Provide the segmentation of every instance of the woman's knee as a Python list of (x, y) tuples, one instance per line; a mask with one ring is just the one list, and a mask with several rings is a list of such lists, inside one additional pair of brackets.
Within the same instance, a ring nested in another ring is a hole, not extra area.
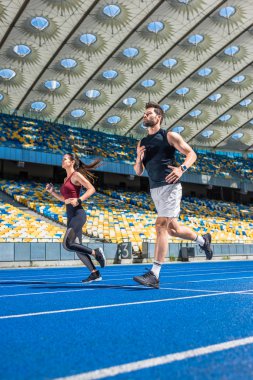
[(73, 251), (71, 250), (73, 250), (73, 246), (72, 248), (70, 241), (67, 239), (63, 241), (62, 245), (65, 250)]
[(73, 228), (69, 227), (71, 228), (68, 228), (65, 234), (63, 239), (63, 243), (62, 244), (64, 249), (72, 251), (73, 249), (72, 245), (74, 242), (76, 238), (76, 234)]

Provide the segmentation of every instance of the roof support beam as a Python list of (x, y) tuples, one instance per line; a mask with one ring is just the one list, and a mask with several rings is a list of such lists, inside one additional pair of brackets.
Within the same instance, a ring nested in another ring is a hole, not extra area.
[(249, 152), (249, 150), (253, 148), (253, 144), (249, 146), (245, 151), (245, 152)]
[[(92, 79), (111, 58), (117, 51), (142, 24), (161, 4), (165, 0), (160, 0), (158, 4), (146, 15), (144, 19), (141, 20), (138, 24), (121, 42), (113, 51), (107, 59), (103, 61), (102, 62), (96, 70), (75, 94), (70, 100), (60, 113), (55, 119), (55, 121), (60, 118), (65, 111), (68, 107), (69, 105), (78, 95)], [(91, 128), (92, 129), (95, 127)]]
[(17, 111), (20, 108), (22, 104), (33, 89), (36, 84), (40, 79), (59, 53), (64, 46), (67, 42), (72, 36), (81, 24), (85, 18), (92, 10), (97, 4), (100, 0), (96, 0), (93, 3), (87, 10), (83, 15), (79, 21), (73, 28), (71, 31), (64, 40), (56, 51), (52, 56), (50, 59), (39, 74), (30, 87), (27, 91), (25, 95), (21, 100), (16, 108)]
[[(215, 52), (215, 54), (214, 54), (203, 62), (191, 73), (178, 84), (177, 87), (181, 86), (187, 79), (189, 79), (192, 74), (198, 70), (212, 59), (218, 54), (222, 52), (225, 47), (229, 44), (229, 45), (232, 43), (243, 34), (251, 28), (253, 24), (252, 24), (246, 29), (245, 29), (230, 41), (224, 45), (223, 46), (220, 50)], [(209, 96), (209, 95), (197, 103), (196, 103), (193, 108), (190, 109), (184, 114), (174, 123), (169, 127), (171, 128), (180, 120), (185, 116), (193, 109), (197, 106)], [(126, 135), (142, 120), (140, 119), (124, 134)], [(173, 91), (171, 91), (159, 101), (161, 102), (174, 92), (174, 88)], [(224, 84), (222, 84), (214, 90), (213, 90), (208, 94), (210, 94), (220, 88)], [(178, 42), (179, 43), (181, 42), (181, 38)], [(187, 36), (189, 33), (188, 31)], [(160, 61), (161, 57), (158, 62)]]
[[(234, 74), (224, 83), (218, 87), (215, 91), (216, 91), (220, 88), (224, 86), (225, 83), (230, 81), (233, 77), (237, 75), (241, 72), (246, 69), (253, 64), (251, 62), (248, 64), (242, 69), (238, 72)], [(206, 128), (213, 124), (219, 117), (219, 115), (215, 120), (208, 124), (203, 128), (199, 131), (187, 141), (188, 143), (192, 141), (198, 134)], [(236, 103), (225, 111), (225, 112), (229, 111), (232, 107), (236, 105), (239, 102), (236, 102)], [(198, 105), (196, 103), (196, 106), (194, 108)], [(223, 110), (222, 115), (224, 112)]]
[(23, 12), (25, 8), (26, 8), (30, 1), (31, 0), (25, 0), (21, 7), (20, 7), (18, 12), (11, 23), (5, 34), (2, 39), (0, 43), (0, 51), (5, 42), (15, 25), (19, 18)]
[[(211, 91), (205, 98), (194, 105), (194, 107), (190, 108), (179, 120), (185, 116), (192, 110), (202, 103), (203, 101), (207, 99), (209, 95), (213, 93), (213, 92), (218, 90), (218, 89), (222, 87), (222, 85), (216, 88), (216, 89)], [(230, 41), (229, 42), (229, 46), (232, 43), (243, 34), (249, 30), (252, 26), (253, 24), (251, 24), (248, 28), (244, 30), (232, 40)], [(227, 45), (226, 43), (217, 53), (215, 55), (219, 54)], [(177, 120), (177, 122), (172, 124), (170, 127), (171, 128), (177, 123), (179, 122)], [(203, 63), (204, 65), (210, 60), (208, 60)], [(234, 76), (238, 75), (236, 73), (232, 76)], [(199, 69), (198, 67), (197, 71)], [(225, 83), (228, 81), (224, 82)]]
[[(246, 125), (247, 125), (249, 121), (245, 122), (245, 123), (241, 125), (232, 132), (228, 134), (219, 142), (213, 147), (211, 147), (215, 149), (218, 148), (221, 143), (224, 142), (224, 141), (235, 133), (239, 131), (241, 129)], [(249, 96), (253, 93), (251, 92), (252, 93), (246, 96)], [(232, 106), (231, 108), (233, 108)]]
[[(155, 63), (144, 72), (142, 73), (142, 77), (146, 75), (155, 65), (159, 63), (161, 59), (162, 59), (169, 53), (179, 44), (187, 37), (189, 33), (190, 33), (199, 25), (203, 22), (203, 18), (189, 30), (178, 40), (177, 40), (175, 44), (161, 56), (157, 59)], [(107, 113), (118, 103), (119, 99), (117, 99), (105, 113), (101, 116), (97, 122), (98, 123), (102, 120)], [(140, 78), (138, 78), (135, 82), (131, 84), (131, 87), (127, 88), (125, 92), (119, 97), (121, 98), (127, 94), (127, 92), (139, 82)], [(228, 0), (222, 0), (220, 4), (218, 5), (213, 9), (208, 14), (204, 16), (204, 18), (208, 17), (217, 9), (224, 3)], [(124, 135), (127, 135), (135, 126), (139, 121), (136, 124), (128, 130)], [(95, 127), (93, 126), (92, 130)], [(185, 80), (188, 78), (184, 79)]]

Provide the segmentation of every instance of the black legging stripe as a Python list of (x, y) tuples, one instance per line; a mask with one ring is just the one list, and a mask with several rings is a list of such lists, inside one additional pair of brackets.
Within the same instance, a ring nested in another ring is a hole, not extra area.
[(86, 222), (86, 213), (82, 206), (73, 207), (70, 203), (66, 205), (67, 217), (67, 229), (72, 228), (75, 233), (75, 238), (68, 242), (68, 248), (73, 251), (75, 251), (80, 260), (86, 265), (89, 270), (92, 271), (96, 269), (89, 255), (93, 254), (91, 249), (82, 245), (82, 228)]

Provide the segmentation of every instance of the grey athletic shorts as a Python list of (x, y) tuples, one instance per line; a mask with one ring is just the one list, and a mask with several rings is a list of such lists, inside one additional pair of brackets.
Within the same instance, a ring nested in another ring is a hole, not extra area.
[(182, 187), (180, 182), (175, 184), (167, 185), (161, 187), (155, 188), (150, 190), (152, 198), (156, 208), (158, 216), (159, 217), (178, 218), (180, 213), (180, 206), (182, 195)]

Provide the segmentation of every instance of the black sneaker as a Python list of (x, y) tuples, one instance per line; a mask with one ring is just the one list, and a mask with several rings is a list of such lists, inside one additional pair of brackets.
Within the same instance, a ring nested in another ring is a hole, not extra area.
[(106, 259), (102, 248), (100, 247), (96, 249), (95, 250), (95, 259), (97, 260), (101, 267), (102, 268), (106, 266)]
[(152, 287), (158, 289), (159, 289), (159, 281), (152, 271), (151, 270), (141, 276), (137, 276), (133, 277), (133, 280), (145, 286)]
[(99, 271), (98, 270), (94, 272), (91, 272), (91, 273), (88, 278), (82, 280), (83, 283), (89, 283), (95, 281), (101, 281), (102, 279), (102, 278)]
[(211, 248), (211, 234), (209, 233), (202, 235), (203, 239), (204, 237), (205, 242), (203, 246), (200, 246), (201, 249), (205, 252), (206, 258), (207, 260), (211, 260), (213, 256), (213, 252)]

